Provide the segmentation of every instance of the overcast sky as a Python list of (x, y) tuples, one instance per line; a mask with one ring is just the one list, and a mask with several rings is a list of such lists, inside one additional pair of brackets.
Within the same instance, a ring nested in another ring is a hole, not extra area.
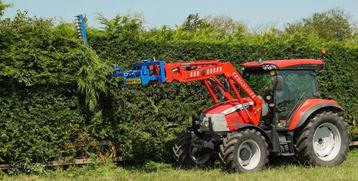
[(333, 8), (339, 8), (344, 10), (351, 18), (354, 23), (358, 23), (358, 0), (247, 0), (245, 1), (233, 0), (141, 0), (2, 0), (13, 5), (5, 13), (5, 17), (13, 17), (18, 9), (23, 10), (27, 10), (31, 16), (44, 17), (52, 17), (59, 21), (72, 21), (74, 16), (81, 13), (85, 14), (88, 18), (90, 26), (100, 26), (96, 18), (99, 12), (108, 18), (114, 17), (116, 14), (123, 15), (135, 13), (141, 13), (145, 19), (145, 27), (154, 27), (164, 25), (174, 26), (182, 23), (189, 13), (198, 13), (202, 16), (217, 15), (223, 15), (228, 16), (236, 20), (245, 22), (249, 27), (254, 29), (264, 27), (273, 24), (280, 28), (289, 22), (294, 22), (310, 15), (315, 12), (321, 12)]

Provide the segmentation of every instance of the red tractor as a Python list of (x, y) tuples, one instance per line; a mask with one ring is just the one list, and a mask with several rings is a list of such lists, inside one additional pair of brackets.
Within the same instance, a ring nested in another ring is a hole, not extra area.
[(242, 172), (261, 170), (268, 163), (268, 155), (285, 156), (297, 156), (302, 163), (317, 166), (333, 166), (343, 162), (349, 149), (349, 137), (346, 127), (346, 123), (340, 115), (342, 108), (335, 100), (321, 99), (317, 86), (315, 71), (323, 69), (324, 61), (316, 59), (295, 59), (293, 60), (278, 60), (251, 62), (242, 64), (242, 75), (238, 72), (230, 62), (210, 61), (179, 62), (169, 63), (162, 61), (145, 61), (134, 64), (134, 70), (121, 72), (117, 66), (110, 77), (122, 77), (125, 82), (146, 85), (152, 83), (170, 83), (174, 81), (183, 82), (201, 81), (216, 104), (201, 112), (200, 120), (194, 120), (192, 126), (178, 136), (173, 149), (175, 159), (180, 166), (187, 167), (207, 167), (213, 165), (218, 158), (227, 170)]

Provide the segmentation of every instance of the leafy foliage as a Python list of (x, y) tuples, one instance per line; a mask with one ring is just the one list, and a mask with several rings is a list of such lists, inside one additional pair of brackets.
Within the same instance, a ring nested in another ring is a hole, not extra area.
[(5, 9), (11, 5), (5, 3), (1, 0), (0, 1), (0, 17), (3, 16), (4, 12)]
[(91, 140), (87, 135), (90, 119), (95, 112), (94, 108), (101, 92), (105, 90), (106, 70), (107, 65), (96, 56), (93, 51), (86, 49), (76, 37), (76, 33), (73, 27), (67, 23), (54, 27), (50, 20), (28, 18), (25, 12), (21, 12), (13, 19), (5, 19), (0, 21), (0, 49), (1, 53), (0, 58), (0, 111), (0, 142), (2, 146), (0, 150), (0, 162), (10, 163), (15, 168), (31, 171), (31, 163), (42, 163), (60, 156), (71, 158), (77, 154), (74, 149), (65, 149), (70, 145)]

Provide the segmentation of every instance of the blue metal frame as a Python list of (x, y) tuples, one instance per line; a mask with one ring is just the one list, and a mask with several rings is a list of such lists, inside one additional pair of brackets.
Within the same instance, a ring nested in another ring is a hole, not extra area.
[[(124, 83), (127, 84), (137, 84), (148, 85), (150, 82), (155, 81), (160, 83), (164, 83), (166, 82), (164, 65), (165, 67), (165, 61), (161, 60), (157, 61), (146, 60), (132, 64), (132, 66), (134, 70), (125, 71), (121, 72), (119, 67), (117, 65), (113, 66), (114, 70), (115, 71), (108, 76), (111, 78), (120, 77), (122, 78)], [(159, 75), (155, 75), (151, 74), (149, 67), (150, 66), (159, 66)]]
[(86, 33), (86, 28), (84, 16), (81, 14), (77, 16), (76, 15), (77, 21), (76, 23), (78, 32), (86, 47), (88, 46), (87, 34)]

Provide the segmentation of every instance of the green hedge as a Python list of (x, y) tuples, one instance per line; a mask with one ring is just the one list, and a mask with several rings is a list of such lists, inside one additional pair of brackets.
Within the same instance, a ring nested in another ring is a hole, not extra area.
[[(103, 30), (93, 29), (89, 31), (89, 42), (93, 50), (85, 48), (76, 37), (75, 29), (70, 24), (62, 24), (55, 26), (48, 20), (29, 18), (21, 12), (15, 19), (4, 19), (0, 21), (0, 163), (11, 163), (12, 168), (31, 171), (33, 162), (43, 164), (62, 155), (67, 161), (78, 155), (73, 146), (77, 144), (92, 145), (103, 140), (110, 140), (116, 148), (117, 155), (121, 156), (125, 163), (143, 163), (149, 160), (158, 161), (170, 161), (170, 145), (175, 133), (190, 125), (191, 120), (197, 119), (200, 112), (213, 103), (203, 86), (197, 82), (186, 84), (159, 84), (146, 87), (136, 86), (120, 87), (117, 80), (106, 80), (109, 64), (118, 64), (125, 69), (133, 62), (153, 57), (171, 62), (179, 60), (188, 61), (204, 59), (220, 59), (224, 61), (230, 61), (236, 66), (243, 62), (257, 59), (304, 58), (320, 58), (319, 49), (327, 48), (326, 69), (319, 73), (319, 85), (323, 97), (330, 96), (340, 102), (345, 109), (345, 117), (350, 123), (353, 136), (357, 138), (358, 130), (354, 125), (358, 115), (357, 109), (358, 105), (358, 74), (354, 73), (357, 67), (358, 49), (354, 40), (348, 40), (344, 42), (324, 41), (313, 34), (297, 33), (281, 33), (267, 32), (263, 34), (253, 34), (240, 35), (240, 39), (207, 41), (188, 40), (188, 34), (172, 29), (155, 32), (142, 30), (137, 21), (123, 18), (124, 23)], [(167, 129), (169, 124), (179, 124), (179, 128)], [(96, 152), (92, 149), (85, 149), (86, 154)]]
[(50, 20), (28, 18), (25, 13), (20, 13), (13, 19), (4, 19), (0, 21), (0, 146), (0, 163), (10, 163), (12, 169), (21, 169), (25, 171), (32, 170), (32, 163), (44, 163), (57, 157), (61, 156), (65, 159), (70, 159), (76, 156), (76, 150), (72, 149), (76, 143), (87, 143), (95, 141), (88, 133), (91, 126), (91, 120), (99, 94), (105, 89), (104, 79), (106, 74), (107, 66), (104, 62), (100, 61), (93, 51), (86, 49), (76, 37), (76, 32), (72, 25), (64, 24), (55, 27)]

